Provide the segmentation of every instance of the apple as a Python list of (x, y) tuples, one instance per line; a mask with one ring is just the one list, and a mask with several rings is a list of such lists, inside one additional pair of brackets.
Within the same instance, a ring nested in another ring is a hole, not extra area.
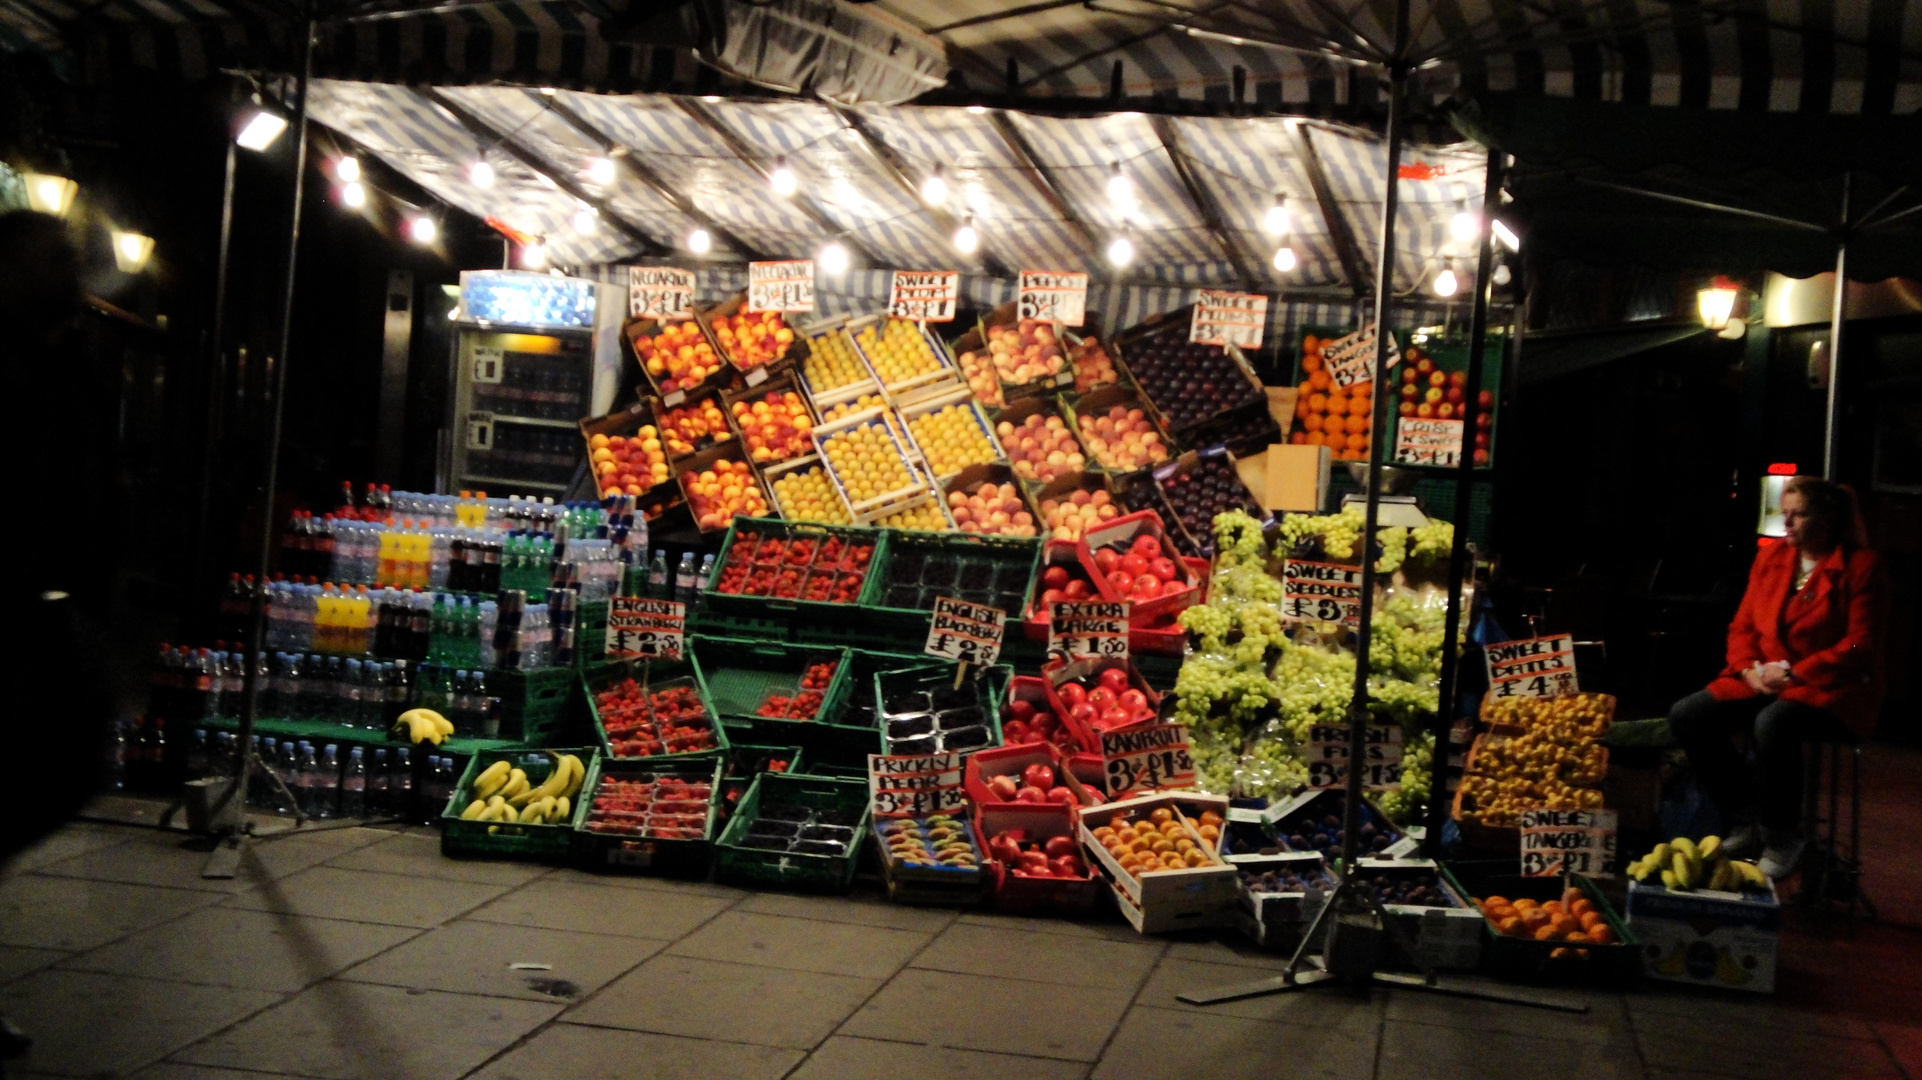
[(1448, 374), (1448, 380), (1451, 386), (1465, 386), (1467, 379), (1467, 373), (1464, 371), (1455, 371)]
[(1002, 801), (1012, 801), (1017, 797), (1018, 785), (1012, 776), (1000, 775), (991, 778), (988, 782), (988, 787), (995, 796)]
[(1030, 786), (1023, 786), (1018, 789), (1014, 801), (1034, 803), (1043, 803), (1047, 801), (1046, 793), (1041, 789)]
[(1480, 390), (1477, 395), (1478, 406), (1485, 411), (1493, 407), (1494, 403), (1494, 397), (1492, 392), (1488, 390)]
[(1458, 404), (1465, 402), (1465, 393), (1461, 386), (1457, 385), (1452, 385), (1446, 388), (1445, 397), (1448, 402)]
[(1008, 711), (1013, 719), (1023, 721), (1031, 721), (1037, 714), (1037, 710), (1031, 702), (1017, 699), (1009, 702), (1007, 706)]
[(1150, 561), (1149, 568), (1151, 574), (1156, 578), (1162, 581), (1172, 581), (1179, 575), (1179, 569), (1173, 561), (1164, 557), (1156, 557)]
[(1066, 587), (1062, 594), (1063, 598), (1068, 601), (1079, 601), (1084, 600), (1091, 595), (1091, 588), (1089, 582), (1084, 579), (1077, 578), (1068, 582)]
[(1398, 408), (1399, 415), (1404, 416), (1412, 416), (1416, 415), (1416, 403), (1412, 401), (1402, 401)]
[(1444, 391), (1438, 387), (1431, 387), (1424, 394), (1422, 400), (1428, 403), (1433, 403), (1441, 401), (1444, 395)]
[(1073, 790), (1064, 785), (1058, 785), (1047, 792), (1047, 802), (1067, 805), (1074, 805), (1077, 801)]
[(1400, 395), (1403, 399), (1412, 400), (1418, 397), (1420, 393), (1420, 389), (1413, 381), (1404, 383), (1400, 389)]
[(1016, 720), (1009, 720), (1003, 724), (1003, 743), (1009, 745), (1025, 743), (1031, 729), (1029, 724)]
[(1099, 681), (1102, 686), (1117, 694), (1130, 687), (1130, 679), (1126, 669), (1119, 667), (1111, 667), (1102, 671), (1099, 676)]
[(1435, 370), (1435, 363), (1428, 356), (1418, 354), (1411, 350), (1410, 355), (1415, 358), (1415, 368), (1421, 375), (1427, 375)]
[(1445, 387), (1448, 381), (1446, 372), (1438, 370), (1430, 370), (1427, 381), (1430, 387)]
[(1070, 581), (1070, 576), (1066, 568), (1058, 565), (1051, 565), (1044, 569), (1042, 576), (1042, 582), (1045, 587), (1058, 589), (1066, 587)]
[(1490, 445), (1490, 437), (1488, 433), (1483, 431), (1478, 431), (1474, 437), (1474, 448), (1479, 451), (1484, 451), (1488, 449)]
[(1022, 779), (1028, 785), (1045, 791), (1054, 786), (1054, 773), (1052, 768), (1044, 764), (1036, 763), (1028, 766), (1023, 770)]
[(1436, 406), (1436, 414), (1438, 418), (1445, 419), (1453, 418), (1456, 407), (1452, 404), (1444, 402)]
[(1048, 858), (1044, 852), (1033, 850), (1020, 852), (1018, 869), (1032, 873), (1047, 876), (1052, 873)]
[(1137, 554), (1151, 561), (1162, 556), (1163, 552), (1161, 541), (1152, 535), (1142, 535), (1135, 538), (1130, 549), (1130, 554)]
[(1054, 876), (1071, 878), (1085, 876), (1080, 859), (1075, 854), (1067, 854), (1049, 860), (1050, 868)]
[(1435, 409), (1432, 403), (1425, 402), (1416, 407), (1416, 415), (1423, 418), (1432, 418), (1435, 414)]
[(1085, 702), (1087, 695), (1087, 689), (1077, 682), (1069, 682), (1062, 685), (1057, 692), (1064, 704), (1068, 705), (1071, 710)]
[(1119, 568), (1121, 557), (1120, 553), (1111, 548), (1102, 548), (1094, 553), (1094, 560), (1097, 568), (1104, 576)]
[(1475, 449), (1473, 456), (1473, 461), (1474, 465), (1479, 467), (1488, 465), (1490, 459), (1489, 452), (1484, 449)]
[(1147, 700), (1145, 694), (1140, 690), (1132, 687), (1123, 691), (1118, 696), (1118, 704), (1130, 710), (1147, 707)]
[(1421, 374), (1413, 364), (1403, 365), (1402, 374), (1402, 378), (1405, 383), (1414, 383), (1419, 379)]
[(1051, 859), (1066, 855), (1071, 855), (1078, 852), (1078, 843), (1073, 836), (1062, 835), (1051, 837), (1044, 843), (1043, 850)]
[(1492, 415), (1485, 410), (1477, 413), (1476, 420), (1476, 426), (1478, 430), (1486, 430), (1492, 428)]

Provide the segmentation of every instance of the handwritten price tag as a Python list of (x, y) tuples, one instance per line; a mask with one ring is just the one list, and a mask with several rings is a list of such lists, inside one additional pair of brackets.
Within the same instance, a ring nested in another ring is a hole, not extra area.
[(1209, 290), (1200, 290), (1191, 320), (1190, 341), (1194, 343), (1220, 345), (1233, 345), (1245, 349), (1259, 348), (1264, 338), (1267, 319), (1268, 297), (1261, 295)]
[(1290, 559), (1284, 562), (1284, 594), (1282, 612), (1284, 619), (1336, 622), (1351, 626), (1359, 626), (1362, 572), (1359, 567)]
[(1567, 873), (1593, 877), (1613, 877), (1615, 871), (1617, 814), (1611, 810), (1571, 810), (1525, 809), (1520, 813), (1520, 847), (1521, 875), (1529, 877), (1555, 877)]
[(637, 267), (629, 267), (631, 317), (661, 318), (691, 318), (696, 278), (692, 271), (666, 267)]
[(1465, 423), (1458, 419), (1435, 419), (1416, 417), (1399, 417), (1398, 421), (1395, 460), (1403, 463), (1448, 466), (1459, 465), (1461, 458)]
[[(1316, 789), (1339, 787), (1346, 785), (1349, 757), (1348, 728), (1332, 725), (1314, 725), (1310, 729), (1306, 758), (1309, 769), (1308, 786)], [(1365, 758), (1362, 777), (1364, 789), (1371, 791), (1392, 791), (1400, 789), (1403, 751), (1402, 732), (1398, 725), (1370, 725), (1365, 728)]]
[(1088, 657), (1125, 659), (1129, 652), (1129, 619), (1132, 605), (1128, 602), (1055, 602), (1050, 609), (1048, 658), (1070, 660)]
[(611, 658), (639, 658), (680, 659), (683, 654), (685, 631), (685, 604), (638, 597), (617, 596), (611, 598), (606, 633), (606, 655)]
[(889, 756), (870, 754), (868, 760), (871, 807), (876, 817), (918, 817), (965, 809), (966, 800), (962, 779), (962, 754), (957, 750), (929, 755)]
[(959, 273), (952, 271), (897, 271), (892, 273), (888, 314), (892, 317), (927, 322), (953, 322), (958, 301)]
[(1005, 632), (1006, 613), (999, 609), (939, 596), (933, 610), (930, 630), (924, 649), (926, 654), (973, 665), (993, 665), (998, 658)]
[(1553, 697), (1577, 693), (1579, 688), (1574, 658), (1572, 635), (1561, 635), (1515, 640), (1487, 646), (1484, 655), (1490, 684), (1489, 695), (1495, 698), (1526, 696)]
[(1131, 792), (1193, 787), (1194, 768), (1187, 727), (1183, 724), (1145, 724), (1102, 734), (1105, 782), (1109, 799), (1119, 798)]
[(810, 260), (789, 260), (785, 261), (755, 262), (749, 263), (749, 286), (746, 310), (750, 312), (770, 311), (783, 312), (811, 311), (814, 307), (814, 263)]
[(1080, 327), (1084, 324), (1088, 278), (1087, 273), (1064, 273), (1022, 270), (1019, 275), (1018, 317), (1024, 319), (1051, 320), (1069, 327)]
[[(1331, 379), (1338, 386), (1346, 388), (1358, 382), (1373, 382), (1376, 341), (1374, 329), (1370, 327), (1347, 335), (1323, 347), (1322, 358)], [(1397, 343), (1391, 333), (1387, 346), (1387, 366), (1392, 369), (1400, 360)]]

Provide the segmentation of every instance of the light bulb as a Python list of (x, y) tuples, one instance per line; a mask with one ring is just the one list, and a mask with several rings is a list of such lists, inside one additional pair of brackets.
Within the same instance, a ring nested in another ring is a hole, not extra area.
[(1274, 267), (1277, 271), (1285, 273), (1294, 270), (1298, 263), (1296, 255), (1290, 246), (1283, 246), (1278, 248), (1274, 256), (1273, 263)]
[(264, 151), (275, 142), (288, 125), (286, 119), (271, 111), (261, 109), (253, 113), (236, 137), (236, 143), (243, 148), (255, 151)]
[(1452, 215), (1449, 227), (1451, 237), (1457, 242), (1466, 244), (1475, 241), (1480, 236), (1480, 219), (1478, 215), (1469, 211), (1464, 210)]
[(706, 229), (697, 227), (688, 233), (685, 243), (687, 250), (694, 254), (699, 255), (708, 253), (712, 247), (712, 239), (710, 234)]
[(983, 114), (987, 112), (987, 107), (977, 104), (967, 106), (965, 110), (971, 114), (978, 115)]
[(769, 178), (772, 189), (775, 194), (784, 198), (793, 196), (798, 189), (798, 179), (783, 157), (778, 158)]
[(476, 187), (484, 189), (491, 188), (495, 180), (495, 173), (491, 166), (485, 160), (474, 162), (469, 168), (468, 177), (471, 184)]
[(850, 264), (850, 255), (848, 249), (837, 240), (831, 240), (822, 247), (817, 255), (817, 262), (821, 269), (830, 275), (837, 275), (846, 271)]
[(1106, 255), (1110, 263), (1117, 267), (1124, 267), (1130, 264), (1135, 256), (1135, 250), (1132, 241), (1125, 233), (1114, 238), (1107, 247)]
[(1492, 274), (1492, 280), (1495, 285), (1506, 286), (1512, 279), (1512, 272), (1506, 264), (1498, 264)]
[(1433, 291), (1438, 297), (1451, 297), (1457, 292), (1459, 285), (1456, 275), (1451, 268), (1445, 268), (1436, 275), (1432, 285)]
[(350, 182), (343, 185), (341, 192), (342, 204), (350, 208), (359, 208), (365, 205), (366, 199), (365, 187), (357, 182)]
[(1106, 190), (1111, 201), (1118, 205), (1128, 205), (1134, 201), (1134, 185), (1119, 163), (1115, 163), (1107, 182)]
[(526, 244), (522, 249), (520, 261), (523, 268), (537, 270), (545, 267), (547, 260), (545, 245), (538, 241)]
[(77, 194), (78, 186), (76, 182), (68, 178), (52, 175), (28, 173), (23, 176), (26, 187), (29, 207), (36, 211), (63, 218), (70, 209)]
[(597, 214), (592, 208), (584, 206), (577, 209), (571, 218), (570, 223), (575, 232), (582, 235), (591, 235), (597, 230)]
[(357, 159), (352, 156), (343, 156), (337, 160), (335, 166), (337, 179), (344, 183), (351, 183), (359, 181), (361, 176), (361, 170)]
[(449, 309), (447, 315), (448, 321), (454, 321), (458, 320), (460, 313), (460, 307), (457, 305)]
[(590, 159), (587, 169), (589, 179), (594, 183), (601, 186), (611, 185), (616, 180), (616, 167), (614, 162), (611, 158), (603, 156)]
[(408, 227), (411, 238), (419, 244), (431, 244), (436, 240), (438, 229), (432, 218), (424, 216), (417, 216), (411, 220)]
[(948, 195), (948, 187), (943, 174), (942, 166), (937, 164), (924, 180), (920, 189), (920, 195), (924, 203), (930, 206), (940, 206), (946, 202)]
[(1286, 197), (1278, 195), (1264, 217), (1264, 228), (1267, 233), (1274, 236), (1286, 235), (1291, 229), (1291, 216), (1286, 204)]
[(973, 254), (979, 247), (980, 243), (979, 234), (973, 223), (972, 216), (968, 216), (957, 229), (953, 238), (954, 245), (958, 252), (965, 255)]

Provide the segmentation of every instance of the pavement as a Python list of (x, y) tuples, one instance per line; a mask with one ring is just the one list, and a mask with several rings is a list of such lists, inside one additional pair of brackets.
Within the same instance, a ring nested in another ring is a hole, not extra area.
[(1644, 984), (1627, 994), (1560, 990), (1591, 1005), (1582, 1016), (1400, 991), (1291, 993), (1198, 1009), (1176, 1002), (1176, 991), (1259, 978), (1283, 962), (1232, 937), (1142, 938), (1112, 913), (1067, 921), (892, 905), (871, 891), (830, 898), (758, 892), (639, 876), (612, 877), (526, 864), (443, 859), (432, 830), (360, 827), (299, 833), (252, 845), (236, 881), (203, 880), (204, 846), (178, 833), (86, 821), (68, 827), (17, 858), (0, 877), (0, 1010), (36, 1039), (3, 1076), (138, 1077), (144, 1080), (264, 1080), (267, 1076), (384, 1080), (705, 1080), (937, 1080), (1020, 1077), (1024, 1080), (1304, 1077), (1374, 1080), (1585, 1078), (1922, 1080), (1922, 932), (1883, 925), (1794, 933), (1784, 939), (1782, 991), (1770, 998)]

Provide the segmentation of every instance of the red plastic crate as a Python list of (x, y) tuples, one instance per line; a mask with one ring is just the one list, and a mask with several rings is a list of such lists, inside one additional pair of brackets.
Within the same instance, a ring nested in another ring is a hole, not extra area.
[(1048, 541), (1043, 547), (1040, 567), (1037, 573), (1033, 600), (1023, 620), (1024, 633), (1028, 639), (1045, 645), (1049, 634), (1050, 614), (1042, 602), (1041, 574), (1051, 565), (1078, 565), (1095, 592), (1086, 598), (1086, 602), (1119, 602), (1121, 598), (1116, 596), (1100, 574), (1093, 560), (1090, 547), (1082, 541)]
[(1042, 668), (1042, 677), (1046, 684), (1051, 707), (1066, 726), (1073, 730), (1083, 749), (1098, 754), (1101, 746), (1099, 728), (1075, 719), (1060, 698), (1058, 687), (1069, 681), (1093, 681), (1105, 670), (1118, 667), (1127, 670), (1130, 687), (1142, 691), (1150, 708), (1159, 711), (1161, 694), (1153, 689), (1130, 660), (1113, 658), (1087, 658), (1072, 662), (1054, 661)]
[(1184, 591), (1147, 601), (1136, 601), (1131, 611), (1131, 620), (1149, 622), (1161, 616), (1176, 613), (1200, 601), (1206, 576), (1198, 576), (1172, 540), (1159, 515), (1154, 510), (1140, 510), (1116, 518), (1086, 531), (1083, 538), (1092, 556), (1101, 548), (1114, 548), (1123, 554), (1138, 536), (1151, 535), (1161, 543), (1164, 555), (1175, 561), (1188, 588)]
[(1042, 805), (997, 799), (987, 782), (997, 776), (1012, 776), (1018, 779), (1026, 768), (1034, 764), (1046, 765), (1054, 772), (1057, 786), (1065, 786), (1075, 795), (1076, 805), (1090, 806), (1102, 801), (1099, 795), (1085, 787), (1066, 765), (1064, 755), (1055, 745), (1043, 742), (1021, 744), (977, 751), (967, 757), (964, 774), (964, 787), (969, 798), (976, 806), (997, 805)]
[(1080, 855), (1088, 875), (1082, 878), (1036, 877), (1013, 872), (991, 856), (987, 840), (1008, 828), (1026, 828), (1030, 837), (1043, 840), (1056, 836), (1080, 837), (1077, 809), (1066, 805), (993, 803), (976, 807), (971, 823), (990, 880), (993, 906), (1006, 910), (1084, 910), (1093, 906), (1102, 889), (1105, 881), (1097, 876), (1085, 851)]

